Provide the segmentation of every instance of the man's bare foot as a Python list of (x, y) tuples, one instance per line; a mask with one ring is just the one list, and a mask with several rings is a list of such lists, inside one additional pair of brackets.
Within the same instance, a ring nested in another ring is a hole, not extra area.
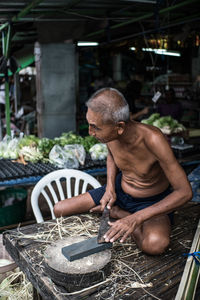
[(116, 219), (120, 219), (127, 216), (131, 214), (132, 213), (128, 213), (130, 212), (124, 210), (119, 207), (119, 206), (116, 205), (112, 207), (110, 211), (110, 217)]

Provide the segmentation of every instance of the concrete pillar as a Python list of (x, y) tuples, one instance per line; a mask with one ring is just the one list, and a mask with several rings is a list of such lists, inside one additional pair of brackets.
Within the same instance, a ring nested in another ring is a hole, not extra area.
[(122, 79), (122, 75), (121, 71), (122, 63), (121, 55), (120, 53), (115, 55), (114, 54), (113, 61), (113, 79), (114, 81), (118, 81)]
[(36, 93), (37, 107), (38, 137), (44, 137), (53, 138), (61, 135), (62, 132), (75, 131), (76, 129), (76, 118), (75, 75), (76, 64), (75, 61), (75, 46), (71, 43), (48, 43), (44, 44), (36, 42), (35, 47), (36, 77), (36, 83), (37, 95)]

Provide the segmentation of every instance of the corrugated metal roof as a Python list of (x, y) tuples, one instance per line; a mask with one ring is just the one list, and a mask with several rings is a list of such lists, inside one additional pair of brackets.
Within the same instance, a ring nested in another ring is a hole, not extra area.
[(39, 37), (39, 28), (51, 25), (59, 28), (59, 23), (62, 28), (62, 31), (66, 30), (66, 39), (97, 41), (103, 45), (119, 43), (123, 41), (134, 42), (138, 38), (150, 37), (152, 35), (170, 35), (177, 36), (181, 34), (180, 38), (185, 39), (194, 34), (198, 34), (200, 30), (200, 22), (197, 21), (200, 19), (200, 1), (196, 0), (171, 0), (167, 1), (161, 0), (100, 0), (87, 0), (83, 1), (77, 0), (36, 0), (32, 1), (18, 0), (5, 0), (0, 2), (0, 24), (4, 24), (7, 22), (11, 22), (13, 30), (12, 41), (12, 49), (20, 49), (26, 44), (34, 43)]

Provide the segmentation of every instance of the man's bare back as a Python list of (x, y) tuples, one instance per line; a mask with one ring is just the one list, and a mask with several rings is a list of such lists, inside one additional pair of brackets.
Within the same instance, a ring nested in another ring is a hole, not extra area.
[(124, 191), (134, 197), (149, 197), (158, 194), (162, 192), (169, 186), (169, 182), (159, 164), (157, 159), (150, 149), (148, 142), (153, 135), (158, 133), (156, 129), (152, 127), (146, 128), (143, 124), (132, 121), (131, 122), (130, 126), (126, 140), (128, 141), (126, 145), (125, 140), (122, 144), (115, 140), (107, 144), (116, 165), (122, 172), (122, 187)]

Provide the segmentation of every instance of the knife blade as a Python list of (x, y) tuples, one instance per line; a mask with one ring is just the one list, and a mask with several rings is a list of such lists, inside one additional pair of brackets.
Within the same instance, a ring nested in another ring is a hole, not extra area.
[(105, 243), (104, 234), (110, 229), (110, 225), (108, 223), (110, 220), (110, 212), (108, 208), (106, 207), (105, 207), (100, 220), (100, 225), (97, 238), (97, 242), (100, 243)]

